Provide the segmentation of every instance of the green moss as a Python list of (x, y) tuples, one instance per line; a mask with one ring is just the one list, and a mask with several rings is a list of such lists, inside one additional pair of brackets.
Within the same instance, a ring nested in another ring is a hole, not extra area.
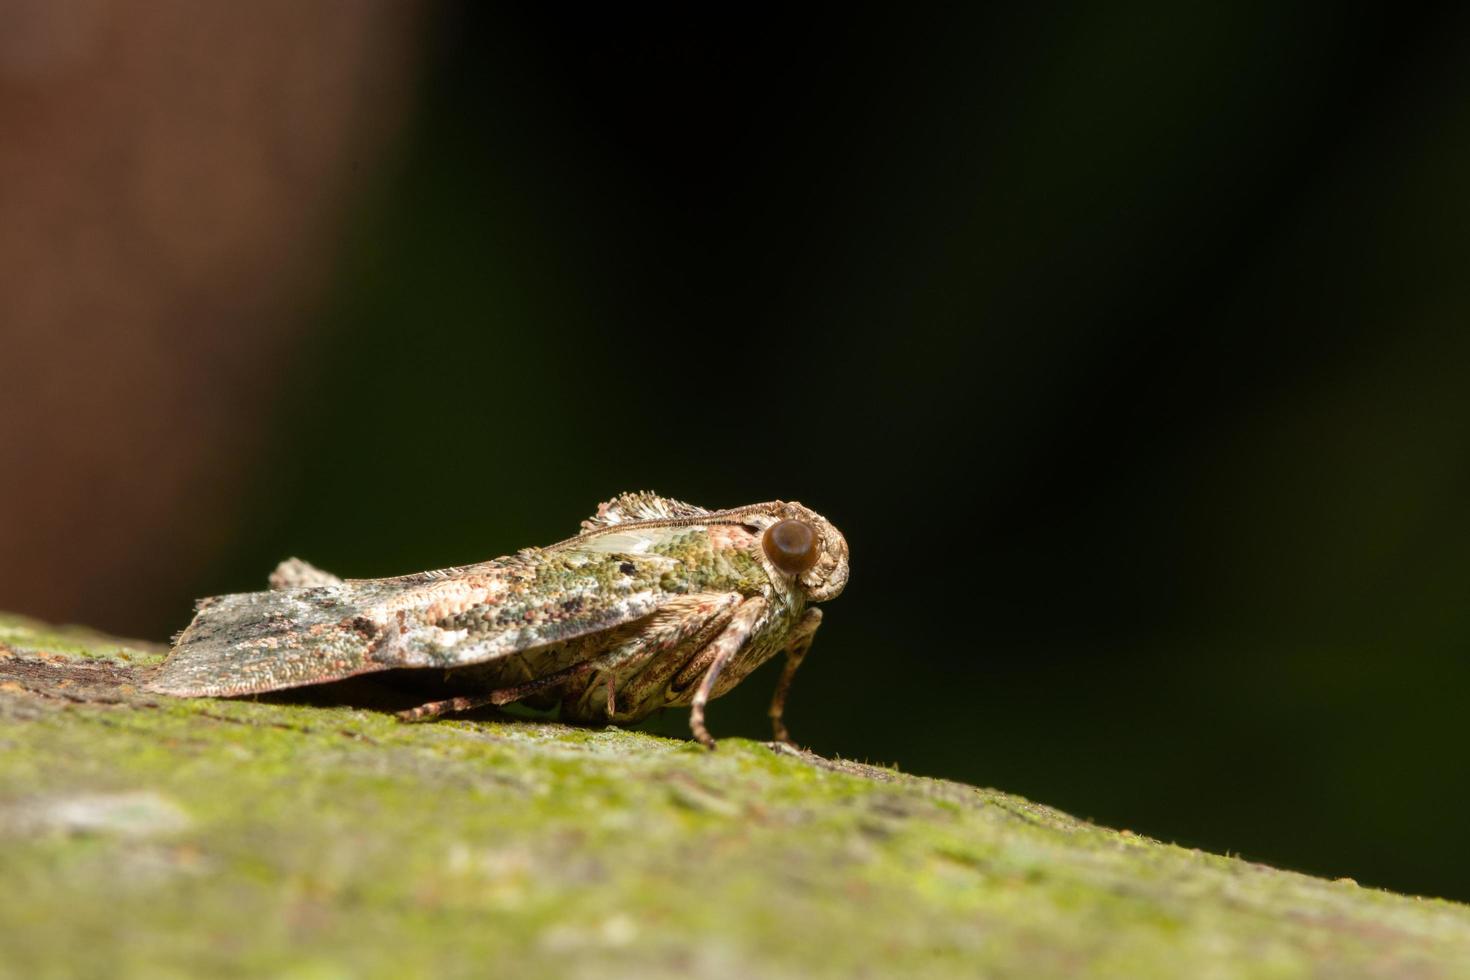
[(7, 648), (18, 653), (29, 654), (49, 654), (60, 657), (109, 661), (122, 664), (149, 665), (161, 662), (167, 650), (163, 646), (139, 641), (125, 641), (82, 627), (55, 627), (13, 614), (0, 613), (0, 650)]
[(636, 732), (571, 728), (525, 719), (401, 725), (385, 714), (353, 708), (200, 700), (75, 703), (36, 693), (20, 671), (0, 695), (0, 974), (348, 976), (352, 975), (929, 976), (1462, 976), (1470, 974), (1470, 910), (1301, 876), (1095, 827), (1010, 795), (848, 763), (777, 753), (760, 743), (725, 739), (717, 752)]

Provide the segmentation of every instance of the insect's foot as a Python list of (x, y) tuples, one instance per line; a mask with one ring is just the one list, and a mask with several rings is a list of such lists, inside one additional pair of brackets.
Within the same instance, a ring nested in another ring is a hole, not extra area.
[[(715, 741), (709, 733), (704, 720), (704, 708), (707, 692), (702, 685), (701, 690), (697, 692), (691, 707), (689, 722), (692, 733), (697, 741), (713, 752), (716, 747)], [(706, 675), (706, 687), (710, 676)]]
[(716, 749), (716, 741), (709, 733), (702, 723), (693, 723), (691, 726), (695, 739), (708, 750), (713, 751)]

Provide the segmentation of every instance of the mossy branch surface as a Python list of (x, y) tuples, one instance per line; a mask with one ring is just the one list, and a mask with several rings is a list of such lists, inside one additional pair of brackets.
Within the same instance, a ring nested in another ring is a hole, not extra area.
[(161, 647), (0, 617), (0, 973), (10, 976), (574, 976), (1400, 977), (1470, 976), (1470, 908), (1326, 881), (1094, 826), (1011, 795), (727, 738), (716, 751), (644, 734), (513, 720), (464, 720), (405, 726), (377, 709), (243, 701), (166, 699), (139, 690)]

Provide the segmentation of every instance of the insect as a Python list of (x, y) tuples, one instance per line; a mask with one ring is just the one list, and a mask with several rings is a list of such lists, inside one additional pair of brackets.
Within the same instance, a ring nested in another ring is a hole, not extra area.
[(546, 707), (559, 704), (563, 719), (583, 723), (634, 722), (666, 706), (689, 705), (691, 732), (707, 748), (716, 745), (705, 726), (705, 706), (778, 652), (787, 655), (769, 710), (777, 742), (790, 742), (782, 713), (791, 682), (823, 617), (807, 604), (837, 597), (849, 578), (847, 541), (826, 519), (797, 503), (777, 501), (715, 511), (648, 493), (630, 493), (602, 504), (574, 538), (483, 563), (382, 579), (341, 580), (294, 558), (282, 563), (271, 577), (271, 591), (205, 598), (148, 688), (175, 696), (228, 696), (280, 690), (398, 668), (445, 670), (456, 689), (474, 692), (399, 712), (403, 720), (416, 721), (479, 707), (520, 701)]

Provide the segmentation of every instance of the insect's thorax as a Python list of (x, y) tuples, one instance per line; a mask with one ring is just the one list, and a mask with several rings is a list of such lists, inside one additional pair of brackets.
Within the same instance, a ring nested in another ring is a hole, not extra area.
[(743, 529), (718, 526), (693, 526), (684, 533), (672, 535), (651, 547), (647, 553), (669, 561), (659, 563), (656, 587), (671, 594), (734, 592), (749, 596), (760, 594), (771, 596), (774, 591), (782, 591), (777, 583), (773, 583), (754, 553), (755, 537)]
[[(605, 654), (610, 640), (623, 644), (629, 655), (605, 669), (580, 677), (563, 691), (562, 717), (588, 722), (608, 722), (606, 687), (610, 682), (618, 691), (617, 721), (633, 721), (663, 707), (689, 703), (700, 675), (698, 656), (724, 627), (739, 604), (758, 595), (766, 601), (765, 611), (740, 655), (727, 668), (729, 679), (716, 690), (721, 693), (777, 652), (804, 610), (804, 596), (799, 586), (788, 579), (773, 577), (755, 554), (759, 541), (745, 529), (697, 525), (664, 538), (646, 550), (637, 564), (650, 578), (631, 587), (649, 587), (664, 594), (669, 610), (699, 609), (684, 623), (660, 614), (628, 631), (593, 640)], [(584, 651), (577, 659), (591, 659), (591, 651)]]

